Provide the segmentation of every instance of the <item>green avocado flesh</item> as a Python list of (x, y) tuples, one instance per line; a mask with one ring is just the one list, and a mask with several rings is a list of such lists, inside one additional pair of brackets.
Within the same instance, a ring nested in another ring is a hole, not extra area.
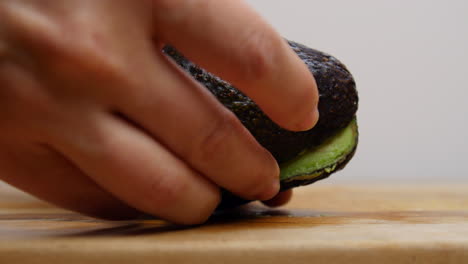
[(303, 152), (291, 160), (281, 164), (280, 167), (281, 171), (280, 176), (280, 180), (283, 185), (296, 181), (310, 181), (322, 176), (325, 174), (329, 174), (338, 169), (342, 163), (349, 159), (356, 147), (358, 139), (358, 133), (356, 120), (352, 120), (350, 124), (335, 135), (329, 138), (319, 145)]

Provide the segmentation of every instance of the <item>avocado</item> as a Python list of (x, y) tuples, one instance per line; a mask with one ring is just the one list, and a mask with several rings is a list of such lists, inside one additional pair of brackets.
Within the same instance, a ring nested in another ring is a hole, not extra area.
[[(358, 133), (356, 115), (358, 104), (358, 96), (354, 79), (345, 66), (333, 56), (291, 41), (287, 41), (289, 45), (304, 62), (314, 76), (319, 90), (319, 108), (320, 118), (315, 127), (310, 130), (301, 132), (294, 132), (283, 129), (277, 125), (263, 113), (261, 109), (248, 97), (229, 83), (203, 69), (187, 59), (173, 47), (169, 46), (164, 47), (163, 51), (194, 78), (204, 86), (226, 107), (232, 111), (262, 146), (269, 150), (280, 165), (281, 172), (280, 176), (281, 190), (286, 190), (297, 186), (309, 184), (327, 177), (332, 173), (343, 168), (353, 156), (358, 142)], [(221, 207), (230, 207), (247, 202), (224, 190)]]

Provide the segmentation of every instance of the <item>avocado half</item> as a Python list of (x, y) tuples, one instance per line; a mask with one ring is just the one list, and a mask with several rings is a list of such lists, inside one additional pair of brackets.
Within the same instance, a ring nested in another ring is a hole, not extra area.
[[(187, 59), (171, 46), (166, 46), (163, 51), (193, 77), (204, 86), (226, 107), (232, 111), (262, 146), (269, 150), (280, 165), (281, 172), (280, 177), (281, 190), (285, 190), (295, 187), (309, 184), (325, 178), (344, 167), (354, 155), (358, 142), (358, 130), (356, 116), (358, 105), (358, 96), (354, 79), (348, 70), (342, 63), (332, 56), (288, 40), (289, 45), (304, 62), (314, 76), (319, 90), (319, 106), (320, 118), (315, 127), (310, 130), (302, 132), (294, 132), (283, 129), (270, 120), (253, 101), (229, 83), (199, 67)], [(223, 190), (223, 197), (220, 207), (225, 208), (243, 204), (249, 202)]]

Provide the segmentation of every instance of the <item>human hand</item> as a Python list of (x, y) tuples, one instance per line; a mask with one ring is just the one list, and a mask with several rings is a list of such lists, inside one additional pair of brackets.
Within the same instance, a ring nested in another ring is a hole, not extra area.
[(181, 224), (196, 224), (206, 220), (219, 203), (221, 187), (246, 199), (268, 200), (277, 194), (279, 187), (279, 169), (271, 154), (261, 147), (231, 112), (226, 109), (208, 92), (182, 71), (160, 51), (165, 43), (173, 45), (188, 58), (233, 84), (256, 101), (266, 114), (283, 127), (292, 130), (306, 130), (314, 125), (318, 117), (316, 110), (318, 96), (314, 79), (306, 67), (274, 30), (243, 1), (215, 0), (100, 0), (1, 0), (0, 5), (0, 165), (0, 178), (21, 189), (56, 205), (92, 216), (114, 219), (132, 218), (142, 212)]

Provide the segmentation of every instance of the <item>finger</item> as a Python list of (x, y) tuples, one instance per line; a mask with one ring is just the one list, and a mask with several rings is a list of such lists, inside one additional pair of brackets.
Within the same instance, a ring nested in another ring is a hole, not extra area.
[(138, 211), (128, 206), (101, 188), (84, 174), (65, 158), (56, 152), (46, 147), (37, 145), (11, 144), (0, 143), (1, 148), (0, 155), (0, 178), (12, 185), (20, 189), (46, 201), (61, 207), (95, 217), (114, 220), (131, 219), (141, 215)]
[(172, 44), (186, 56), (208, 70), (222, 77), (243, 91), (257, 103), (264, 111), (268, 115), (282, 127), (292, 130), (308, 130), (318, 121), (317, 105), (318, 101), (318, 94), (314, 78), (306, 66), (288, 46), (285, 40), (250, 7), (243, 1), (217, 0), (194, 0), (190, 1), (158, 0), (150, 0), (153, 5), (153, 13), (156, 35), (161, 41)]
[(274, 198), (273, 198), (269, 200), (261, 202), (270, 207), (277, 207), (282, 206), (286, 204), (291, 200), (293, 193), (293, 191), (291, 190), (289, 190), (278, 193)]
[(198, 224), (204, 222), (211, 214), (220, 201), (219, 189), (190, 168), (184, 163), (147, 135), (119, 119), (106, 113), (98, 113), (93, 119), (85, 121), (73, 129), (78, 132), (72, 134), (64, 133), (53, 136), (61, 139), (55, 142), (57, 148), (79, 166), (90, 177), (104, 189), (108, 191), (131, 206), (145, 212), (179, 224)]
[(152, 135), (194, 168), (215, 183), (246, 199), (271, 199), (279, 190), (279, 168), (271, 154), (258, 144), (253, 137), (235, 116), (232, 112), (223, 107), (206, 89), (202, 87), (162, 54), (157, 53), (153, 56), (136, 57), (144, 66), (139, 72), (139, 76), (145, 83), (133, 83), (134, 87), (128, 87), (125, 92), (116, 97), (116, 105), (123, 114), (140, 125)]

